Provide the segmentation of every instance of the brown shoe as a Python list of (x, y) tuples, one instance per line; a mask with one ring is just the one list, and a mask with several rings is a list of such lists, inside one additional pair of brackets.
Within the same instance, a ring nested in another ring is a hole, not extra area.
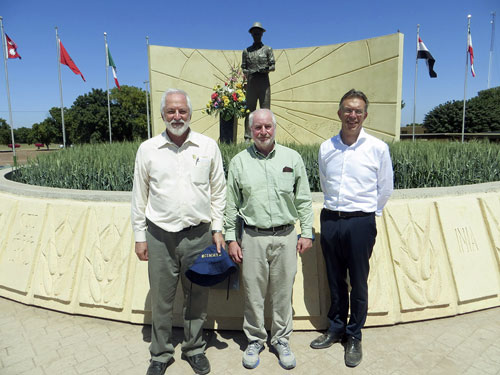
[(345, 365), (349, 367), (355, 367), (361, 363), (362, 357), (362, 349), (361, 340), (357, 339), (352, 336), (348, 336), (345, 348)]
[(327, 348), (333, 345), (334, 343), (341, 342), (344, 335), (339, 333), (336, 333), (329, 331), (326, 332), (314, 340), (310, 343), (310, 347), (314, 349), (322, 349)]

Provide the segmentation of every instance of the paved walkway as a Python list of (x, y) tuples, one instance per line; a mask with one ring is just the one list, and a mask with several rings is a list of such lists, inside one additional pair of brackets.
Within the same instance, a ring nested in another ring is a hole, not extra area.
[[(297, 368), (291, 371), (281, 369), (275, 356), (266, 348), (261, 355), (261, 364), (254, 370), (246, 370), (241, 365), (241, 351), (245, 345), (243, 333), (235, 331), (207, 331), (208, 348), (207, 355), (211, 362), (212, 374), (232, 375), (243, 374), (305, 374), (309, 375), (336, 374), (500, 374), (500, 307), (455, 317), (386, 327), (368, 328), (364, 329), (364, 360), (356, 369), (346, 368), (343, 362), (343, 348), (339, 343), (326, 350), (314, 350), (309, 348), (309, 342), (317, 336), (317, 332), (296, 332), (292, 335), (291, 344), (297, 358)], [(150, 327), (81, 316), (74, 316), (22, 304), (0, 297), (0, 375), (32, 374), (36, 375), (109, 374), (132, 375), (144, 375), (148, 365), (150, 333)], [(187, 363), (180, 359), (180, 348), (179, 343), (182, 339), (182, 331), (176, 328), (174, 338), (176, 349), (175, 361), (167, 370), (167, 374), (193, 374)]]

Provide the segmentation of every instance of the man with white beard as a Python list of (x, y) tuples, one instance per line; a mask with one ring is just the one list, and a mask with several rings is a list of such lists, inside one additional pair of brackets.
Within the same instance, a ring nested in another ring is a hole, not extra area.
[(139, 259), (148, 262), (152, 316), (151, 362), (146, 375), (162, 375), (173, 361), (174, 349), (171, 341), (173, 306), (178, 282), (180, 278), (184, 294), (183, 316), (184, 320), (184, 340), (182, 344), (182, 359), (187, 360), (196, 374), (207, 374), (210, 370), (210, 364), (204, 353), (206, 345), (202, 328), (207, 316), (208, 288), (189, 282), (184, 273), (204, 249), (214, 242), (218, 251), (225, 245), (222, 233), (226, 186), (220, 151), (215, 141), (190, 129), (189, 125), (192, 113), (192, 107), (188, 94), (181, 90), (169, 89), (163, 95), (161, 102), (161, 114), (166, 126), (166, 131), (142, 143), (137, 152), (135, 163), (131, 218), (135, 239), (135, 251)]
[[(227, 200), (225, 215), (225, 236), (228, 243), (230, 257), (237, 263), (241, 263), (245, 297), (245, 304), (243, 329), (248, 341), (248, 346), (243, 354), (242, 363), (245, 368), (255, 368), (259, 363), (259, 353), (264, 349), (264, 345), (267, 340), (267, 334), (264, 324), (264, 302), (269, 289), (272, 307), (271, 344), (272, 348), (279, 358), (280, 365), (287, 370), (296, 367), (296, 359), (290, 347), (289, 340), (293, 329), (292, 322), (292, 291), (294, 279), (297, 269), (297, 253), (302, 254), (312, 247), (312, 226), (313, 222), (312, 199), (305, 167), (301, 157), (296, 151), (275, 143), (276, 120), (274, 114), (268, 109), (260, 109), (249, 114), (249, 122), (254, 144), (238, 154), (231, 160), (228, 173)], [(236, 237), (238, 217), (244, 222), (241, 241)], [(299, 218), (302, 234), (298, 240), (294, 225)]]

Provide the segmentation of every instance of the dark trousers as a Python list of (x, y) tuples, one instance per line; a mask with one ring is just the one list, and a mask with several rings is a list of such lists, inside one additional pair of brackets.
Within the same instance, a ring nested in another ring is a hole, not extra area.
[(166, 232), (148, 220), (148, 229), (146, 235), (149, 256), (148, 267), (152, 315), (152, 329), (150, 351), (152, 360), (167, 363), (174, 355), (174, 347), (172, 341), (172, 328), (174, 301), (178, 282), (180, 278), (184, 295), (183, 315), (184, 321), (184, 340), (181, 347), (182, 352), (189, 356), (204, 353), (206, 345), (203, 335), (203, 325), (206, 319), (209, 289), (190, 282), (185, 275), (186, 270), (190, 267), (201, 252), (213, 242), (209, 223), (203, 223), (195, 227), (178, 232)]
[[(368, 309), (368, 287), (369, 261), (377, 234), (375, 218), (374, 214), (359, 217), (341, 218), (334, 216), (330, 210), (323, 209), (320, 216), (321, 230), (321, 244), (326, 265), (328, 281), (330, 290), (331, 304), (328, 314), (330, 325), (329, 330), (336, 333), (343, 333), (361, 340), (361, 330), (365, 323)], [(351, 288), (350, 297), (348, 292), (347, 273), (349, 271), (349, 279)], [(349, 306), (350, 304), (350, 315), (349, 322), (347, 321)]]
[[(268, 73), (253, 73), (248, 79), (247, 85), (246, 102), (247, 108), (252, 112), (256, 109), (258, 100), (260, 109), (265, 108), (270, 109), (271, 94), (270, 83)], [(249, 127), (248, 114), (245, 119), (245, 132), (244, 136), (245, 140), (249, 140), (253, 138)]]

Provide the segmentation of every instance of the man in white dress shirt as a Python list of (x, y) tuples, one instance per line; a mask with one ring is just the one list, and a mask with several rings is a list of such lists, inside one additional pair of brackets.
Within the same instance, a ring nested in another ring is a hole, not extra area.
[(171, 341), (173, 306), (178, 282), (180, 278), (184, 294), (184, 340), (181, 347), (183, 359), (187, 360), (196, 374), (207, 374), (210, 370), (210, 364), (204, 353), (206, 345), (202, 335), (202, 328), (207, 316), (208, 289), (189, 282), (184, 274), (200, 253), (213, 242), (219, 251), (225, 245), (222, 233), (226, 186), (220, 151), (215, 141), (190, 129), (189, 124), (192, 112), (191, 100), (183, 90), (169, 89), (164, 94), (161, 101), (161, 114), (166, 126), (166, 131), (142, 143), (137, 151), (134, 174), (131, 220), (135, 238), (135, 251), (139, 259), (148, 262), (152, 316), (151, 362), (146, 375), (162, 375), (173, 360), (174, 348)]
[[(319, 167), (321, 187), (324, 194), (324, 207), (321, 213), (321, 244), (325, 260), (330, 291), (331, 303), (328, 315), (330, 325), (328, 331), (310, 343), (313, 349), (327, 348), (337, 342), (343, 342), (345, 346), (345, 364), (350, 367), (356, 367), (362, 360), (361, 330), (365, 323), (368, 309), (368, 288), (369, 260), (374, 246), (377, 233), (375, 217), (380, 215), (393, 190), (393, 175), (392, 164), (387, 144), (365, 132), (362, 125), (367, 116), (368, 100), (363, 92), (352, 89), (342, 97), (337, 113), (342, 123), (340, 133), (321, 144), (319, 155)], [(346, 277), (348, 272), (351, 287), (350, 300)], [(350, 305), (350, 316), (348, 321), (348, 312)]]

